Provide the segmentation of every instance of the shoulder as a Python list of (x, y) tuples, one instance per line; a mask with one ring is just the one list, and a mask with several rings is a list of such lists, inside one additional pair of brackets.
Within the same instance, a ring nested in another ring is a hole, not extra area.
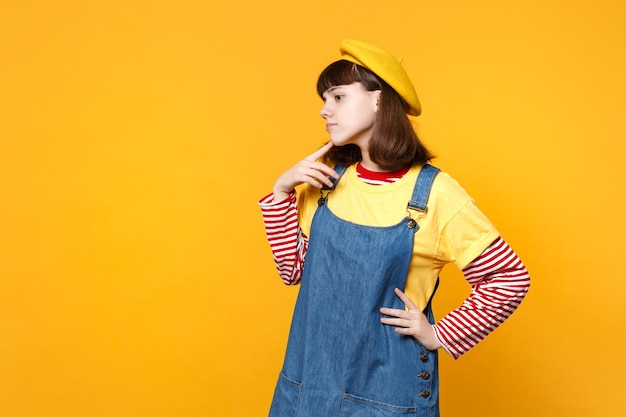
[(459, 182), (455, 179), (447, 172), (441, 171), (436, 177), (433, 183), (429, 200), (429, 205), (434, 205), (440, 208), (459, 209), (469, 202), (474, 202), (468, 192), (461, 186)]
[(487, 231), (493, 231), (494, 227), (490, 221), (480, 208), (476, 202), (459, 182), (446, 172), (440, 172), (433, 184), (428, 204), (428, 209), (430, 213), (436, 220), (439, 225), (442, 234), (450, 236), (470, 230), (480, 233)]
[(499, 236), (499, 232), (465, 189), (450, 175), (441, 171), (434, 182), (428, 209), (431, 215), (436, 218), (442, 241), (439, 249), (461, 269), (480, 254), (485, 248)]

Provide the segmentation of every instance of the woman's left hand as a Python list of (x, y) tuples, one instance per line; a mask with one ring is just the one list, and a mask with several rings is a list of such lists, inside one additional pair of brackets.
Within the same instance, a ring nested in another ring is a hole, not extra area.
[(400, 334), (413, 336), (416, 339), (428, 350), (436, 350), (442, 346), (437, 339), (433, 327), (428, 321), (427, 317), (419, 309), (407, 295), (403, 293), (400, 289), (396, 288), (395, 293), (400, 298), (407, 308), (407, 310), (401, 309), (384, 308), (379, 309), (382, 314), (389, 317), (381, 317), (381, 323), (388, 325), (396, 326), (395, 331)]

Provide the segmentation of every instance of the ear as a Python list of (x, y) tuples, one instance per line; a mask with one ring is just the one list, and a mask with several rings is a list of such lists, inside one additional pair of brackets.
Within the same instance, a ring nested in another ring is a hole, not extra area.
[(372, 101), (375, 106), (375, 111), (378, 111), (379, 107), (381, 92), (381, 90), (375, 90), (370, 92), (372, 99)]

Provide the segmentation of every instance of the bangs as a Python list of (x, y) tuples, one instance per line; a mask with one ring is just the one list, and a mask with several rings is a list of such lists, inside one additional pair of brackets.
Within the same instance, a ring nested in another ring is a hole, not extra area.
[(323, 93), (332, 87), (343, 85), (349, 85), (355, 82), (359, 82), (363, 84), (367, 90), (371, 91), (378, 90), (381, 88), (377, 77), (370, 71), (354, 63), (344, 60), (339, 60), (326, 67), (319, 77), (317, 83), (317, 92), (319, 96), (323, 98)]

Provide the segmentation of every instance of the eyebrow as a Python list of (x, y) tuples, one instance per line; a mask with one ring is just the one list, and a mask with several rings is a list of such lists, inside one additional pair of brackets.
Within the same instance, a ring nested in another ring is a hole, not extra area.
[(337, 85), (329, 88), (322, 93), (322, 97), (323, 97), (329, 93), (330, 93), (335, 90), (343, 87), (343, 85)]

